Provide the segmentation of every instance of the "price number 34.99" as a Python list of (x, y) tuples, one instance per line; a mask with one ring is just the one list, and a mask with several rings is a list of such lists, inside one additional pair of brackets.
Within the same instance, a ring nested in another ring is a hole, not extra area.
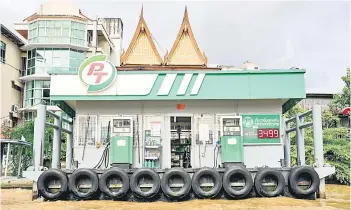
[(263, 129), (258, 129), (258, 138), (279, 138), (279, 129), (272, 129), (267, 128)]

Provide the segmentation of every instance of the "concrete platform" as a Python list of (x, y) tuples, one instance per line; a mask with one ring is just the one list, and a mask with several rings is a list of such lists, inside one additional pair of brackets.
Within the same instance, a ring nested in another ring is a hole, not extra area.
[(27, 189), (31, 189), (33, 184), (33, 180), (26, 178), (8, 177), (1, 177), (0, 180), (0, 187), (3, 189), (18, 188)]

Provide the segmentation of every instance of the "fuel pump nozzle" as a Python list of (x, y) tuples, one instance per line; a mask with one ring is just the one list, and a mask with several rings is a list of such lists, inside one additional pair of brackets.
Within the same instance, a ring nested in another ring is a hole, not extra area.
[[(216, 145), (214, 149), (214, 166), (216, 169), (217, 165), (218, 157), (220, 147), (221, 147), (220, 141), (219, 139), (216, 143)], [(217, 149), (217, 153), (216, 155), (216, 151)]]

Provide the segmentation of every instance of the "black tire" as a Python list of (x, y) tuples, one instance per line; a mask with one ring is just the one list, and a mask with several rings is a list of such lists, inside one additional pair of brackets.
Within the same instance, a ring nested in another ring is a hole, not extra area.
[[(283, 194), (284, 193), (285, 181), (283, 174), (279, 171), (273, 169), (267, 168), (263, 169), (260, 169), (257, 173), (255, 177), (255, 183), (254, 183), (256, 191), (260, 196), (265, 197), (275, 197)], [(268, 178), (266, 177), (271, 177), (275, 179), (277, 183), (277, 184), (276, 188), (272, 191), (271, 191), (264, 189), (263, 184), (262, 186), (263, 179)]]
[[(161, 187), (166, 196), (170, 197), (168, 198), (179, 199), (185, 197), (189, 192), (191, 189), (191, 179), (189, 174), (182, 169), (180, 168), (171, 168), (173, 169), (169, 169), (162, 177), (161, 182)], [(169, 185), (169, 180), (175, 176), (180, 176), (183, 180), (184, 184), (180, 190), (175, 192), (174, 190), (173, 192)]]
[[(49, 200), (57, 200), (61, 198), (66, 194), (68, 186), (68, 180), (66, 174), (62, 171), (58, 169), (50, 169), (45, 171), (39, 176), (37, 184), (38, 192), (45, 198)], [(49, 181), (51, 181), (52, 180), (57, 180), (59, 181), (61, 185), (59, 190), (55, 193), (51, 192), (48, 188)]]
[[(318, 190), (320, 183), (319, 175), (317, 173), (312, 166), (298, 166), (298, 167), (294, 167), (291, 171), (289, 175), (289, 188), (292, 192), (294, 194), (297, 196), (308, 196), (314, 194)], [(303, 189), (299, 187), (298, 183), (301, 179), (306, 178), (310, 180), (311, 182), (310, 186), (306, 189)]]
[[(129, 178), (127, 174), (123, 169), (117, 168), (110, 168), (101, 175), (99, 181), (99, 189), (105, 194), (110, 197), (115, 199), (123, 197), (128, 191), (129, 189)], [(117, 177), (121, 179), (122, 183), (122, 187), (116, 192), (111, 190), (107, 185), (108, 180), (113, 177)]]
[[(92, 170), (90, 169), (82, 168), (74, 171), (69, 178), (69, 183), (68, 185), (71, 192), (76, 196), (81, 199), (89, 199), (93, 197), (96, 193), (98, 189), (98, 185), (99, 183), (97, 174)], [(82, 192), (77, 186), (78, 183), (76, 183), (82, 179), (83, 178), (88, 178), (91, 182), (91, 188), (86, 192)]]
[[(159, 191), (160, 187), (160, 178), (159, 176), (153, 169), (149, 168), (139, 168), (141, 169), (137, 169), (133, 174), (130, 179), (130, 189), (131, 189), (133, 193), (142, 198), (151, 198), (155, 196)], [(139, 179), (143, 176), (148, 176), (153, 180), (153, 184), (151, 189), (150, 190), (145, 192), (141, 190), (141, 189), (139, 185)]]
[[(251, 173), (244, 168), (240, 167), (229, 168), (224, 174), (223, 177), (223, 187), (225, 191), (230, 197), (235, 198), (242, 198), (248, 195), (251, 191), (254, 185)], [(243, 188), (239, 190), (236, 190), (231, 187), (231, 183), (230, 179), (232, 178), (241, 178), (245, 180), (245, 184)]]
[[(222, 180), (220, 175), (216, 170), (212, 168), (205, 167), (200, 169), (195, 172), (192, 178), (192, 188), (196, 195), (202, 198), (212, 198), (216, 196), (220, 191), (222, 187)], [(214, 185), (212, 189), (208, 191), (201, 189), (200, 182), (200, 178), (203, 176), (208, 176), (212, 177), (213, 181), (214, 181)]]

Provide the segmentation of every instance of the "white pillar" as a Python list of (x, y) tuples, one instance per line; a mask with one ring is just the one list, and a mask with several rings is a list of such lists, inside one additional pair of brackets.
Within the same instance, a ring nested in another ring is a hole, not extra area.
[[(284, 152), (285, 166), (287, 167), (291, 167), (291, 148), (290, 137), (290, 133), (286, 133), (285, 137)], [(287, 130), (291, 129), (290, 128), (290, 121), (289, 123), (285, 123), (286, 129)]]
[(10, 154), (11, 145), (9, 142), (7, 145), (6, 163), (5, 166), (5, 179), (7, 177), (8, 171), (9, 158)]
[[(313, 128), (314, 146), (314, 150), (315, 164), (317, 168), (323, 167), (324, 166), (324, 162), (323, 141), (322, 120), (322, 113), (321, 115), (322, 110), (320, 105), (314, 105), (312, 110), (313, 122)], [(324, 199), (326, 198), (325, 187), (325, 178), (321, 178), (320, 181), (319, 191), (317, 195), (319, 197)]]
[(92, 42), (92, 46), (93, 50), (92, 54), (95, 55), (96, 53), (96, 49), (98, 45), (97, 29), (97, 21), (98, 21), (96, 17), (96, 20), (93, 21), (93, 27)]
[(305, 149), (304, 138), (301, 131), (300, 126), (301, 124), (299, 115), (297, 115), (296, 118), (296, 137), (297, 151), (298, 165), (305, 165)]
[(60, 169), (60, 160), (61, 144), (61, 140), (62, 122), (62, 114), (63, 113), (59, 112), (54, 113), (56, 114), (60, 117), (57, 119), (56, 117), (54, 120), (54, 124), (59, 127), (58, 128), (54, 128), (53, 142), (52, 159), (52, 168)]
[(43, 167), (44, 148), (45, 132), (46, 112), (46, 106), (41, 104), (39, 104), (37, 110), (37, 116), (34, 122), (34, 136), (33, 147), (34, 161), (34, 165), (35, 171), (39, 171), (41, 167), (42, 165)]
[(69, 129), (71, 132), (72, 133), (67, 133), (66, 152), (66, 169), (71, 169), (73, 156), (73, 124), (70, 124)]

